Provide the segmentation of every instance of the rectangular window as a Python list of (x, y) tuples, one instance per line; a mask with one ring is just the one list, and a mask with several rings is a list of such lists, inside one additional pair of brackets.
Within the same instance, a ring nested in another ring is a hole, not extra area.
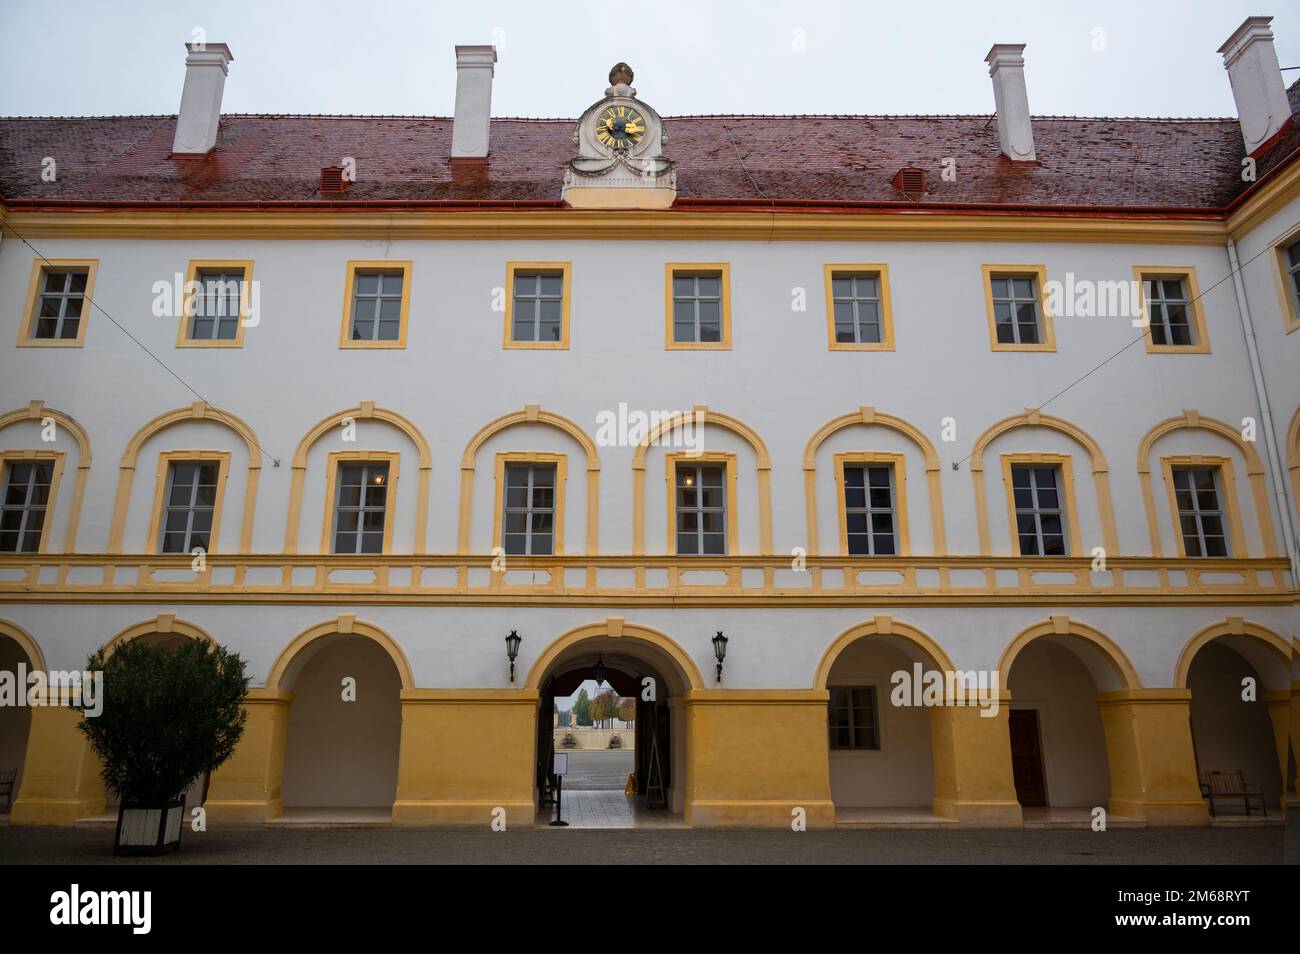
[(552, 555), (554, 550), (556, 526), (557, 476), (556, 464), (505, 464), (504, 510), (502, 517), (503, 536), (501, 544), (508, 555)]
[(982, 269), (990, 346), (993, 351), (1028, 351), (1051, 352), (1056, 350), (1052, 314), (1046, 294), (1047, 280), (1046, 267), (1041, 265), (983, 265)]
[(1011, 471), (1014, 511), (1020, 554), (1024, 556), (1065, 556), (1069, 553), (1065, 527), (1066, 515), (1062, 495), (1060, 467), (1053, 465), (1029, 464), (1012, 464)]
[(406, 347), (412, 280), (412, 262), (397, 260), (371, 260), (367, 261), (348, 261), (347, 266), (340, 343), (341, 348), (399, 349)]
[(879, 750), (880, 746), (879, 728), (877, 718), (876, 691), (874, 686), (858, 686), (854, 687), (830, 687), (828, 717), (830, 749)]
[(894, 468), (889, 465), (867, 465), (845, 464), (843, 468), (844, 504), (847, 552), (851, 556), (892, 556), (898, 554), (897, 513), (894, 486)]
[(666, 348), (671, 349), (729, 349), (731, 345), (729, 286), (729, 266), (724, 263), (714, 264), (670, 264), (666, 266), (667, 297), (666, 332)]
[(0, 552), (15, 553), (39, 553), (54, 476), (55, 463), (51, 461), (11, 461), (5, 466), (4, 496), (0, 506)]
[(233, 341), (237, 340), (243, 308), (245, 273), (243, 269), (211, 269), (199, 268), (195, 277), (198, 289), (191, 302), (188, 320), (189, 336), (190, 341)]
[(1172, 468), (1175, 501), (1185, 555), (1189, 557), (1226, 557), (1230, 555), (1223, 510), (1219, 467), (1177, 466)]
[(1148, 329), (1144, 335), (1147, 353), (1181, 353), (1202, 354), (1210, 352), (1210, 341), (1195, 271), (1191, 266), (1139, 265), (1133, 267), (1133, 275), (1141, 296), (1140, 307)]
[(885, 350), (892, 346), (892, 332), (886, 279), (881, 265), (881, 271), (849, 272), (828, 266), (828, 283), (830, 302), (832, 331), (831, 348), (857, 348)]
[(1163, 277), (1143, 276), (1143, 291), (1147, 308), (1152, 342), (1157, 345), (1168, 346), (1191, 346), (1196, 344), (1193, 328), (1189, 316), (1188, 303), (1182, 280), (1176, 277)]
[(1278, 287), (1287, 333), (1300, 328), (1300, 239), (1293, 236), (1286, 243), (1276, 247), (1277, 263), (1280, 271)]
[(347, 554), (378, 554), (384, 552), (389, 489), (389, 465), (385, 462), (338, 462), (337, 487), (334, 504), (333, 552)]
[(546, 350), (567, 350), (569, 346), (571, 284), (571, 264), (567, 262), (510, 261), (506, 263), (506, 290), (503, 347), (507, 349)]
[(673, 340), (677, 343), (719, 343), (722, 339), (722, 302), (721, 279), (718, 274), (674, 274), (673, 279)]
[(18, 347), (83, 347), (93, 301), (93, 292), (98, 263), (97, 259), (53, 259), (39, 258), (33, 261), (17, 341)]
[(31, 336), (39, 340), (74, 340), (79, 339), (89, 275), (88, 269), (81, 268), (63, 269), (48, 267), (42, 270), (40, 289)]
[(1292, 305), (1295, 310), (1295, 314), (1300, 315), (1300, 239), (1287, 246), (1285, 263), (1289, 280), (1288, 285), (1292, 300)]
[(514, 274), (513, 305), (511, 329), (512, 341), (559, 344), (564, 339), (564, 302), (563, 297), (564, 275), (558, 272), (520, 272)]
[(1027, 344), (1036, 345), (1042, 343), (1038, 293), (1034, 276), (993, 276), (990, 280), (997, 342), (1001, 344)]
[(205, 552), (210, 550), (215, 509), (217, 504), (220, 467), (219, 461), (178, 461), (170, 462), (159, 547), (160, 553), (190, 553), (195, 548), (202, 548)]
[(352, 308), (351, 337), (352, 341), (372, 341), (395, 342), (401, 337), (404, 282), (404, 274), (357, 270), (354, 282)]
[(719, 463), (679, 463), (675, 467), (675, 491), (676, 550), (679, 555), (722, 555), (727, 553), (727, 508), (726, 465)]

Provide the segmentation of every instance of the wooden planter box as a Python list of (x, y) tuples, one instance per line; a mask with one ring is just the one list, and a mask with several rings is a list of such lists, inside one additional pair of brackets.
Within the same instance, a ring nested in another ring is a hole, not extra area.
[(119, 807), (113, 854), (160, 854), (178, 850), (184, 818), (185, 804), (184, 799), (165, 803), (122, 803)]

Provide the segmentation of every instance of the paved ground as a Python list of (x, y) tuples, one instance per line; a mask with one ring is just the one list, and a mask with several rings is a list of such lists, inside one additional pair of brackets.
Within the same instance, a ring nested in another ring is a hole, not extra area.
[(564, 779), (564, 791), (597, 790), (610, 790), (623, 791), (629, 774), (633, 771), (634, 753), (630, 750), (605, 750), (577, 751), (569, 750), (568, 771)]
[[(522, 829), (497, 834), (488, 830), (341, 829), (215, 829), (205, 833), (185, 832), (180, 852), (160, 859), (121, 859), (118, 864), (352, 864), (357, 863), (552, 864), (596, 856), (609, 863), (745, 864), (750, 863), (841, 864), (1162, 864), (1300, 864), (1300, 832), (1295, 821), (1289, 828), (1112, 830), (1105, 833), (1074, 830), (877, 830), (787, 831)], [(0, 864), (111, 864), (111, 830), (7, 828), (0, 830)]]

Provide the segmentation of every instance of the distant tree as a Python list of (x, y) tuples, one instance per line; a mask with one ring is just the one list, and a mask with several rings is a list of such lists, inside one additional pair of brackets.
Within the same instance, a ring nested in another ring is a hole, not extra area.
[(636, 699), (630, 698), (624, 698), (619, 701), (617, 717), (626, 724), (631, 724), (635, 721), (636, 715)]
[(569, 727), (572, 723), (572, 714), (571, 710), (557, 710), (558, 722), (558, 726), (563, 727)]
[(593, 721), (605, 727), (609, 727), (612, 719), (618, 714), (619, 697), (613, 689), (608, 689), (598, 695), (592, 704), (592, 715)]
[(592, 702), (585, 688), (580, 690), (578, 697), (574, 704), (572, 711), (575, 719), (578, 726), (589, 726), (593, 725), (591, 712)]

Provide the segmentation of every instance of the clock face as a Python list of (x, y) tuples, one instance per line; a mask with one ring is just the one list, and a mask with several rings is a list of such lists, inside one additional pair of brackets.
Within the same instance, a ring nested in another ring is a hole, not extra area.
[(609, 107), (600, 114), (595, 125), (596, 139), (605, 146), (618, 150), (626, 150), (641, 142), (647, 130), (645, 119), (632, 107), (618, 105)]

